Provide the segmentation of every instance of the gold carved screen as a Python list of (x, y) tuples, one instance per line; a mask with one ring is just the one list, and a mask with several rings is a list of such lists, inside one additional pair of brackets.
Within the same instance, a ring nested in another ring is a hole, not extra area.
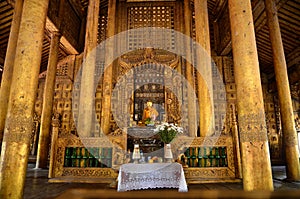
[(142, 31), (135, 31), (129, 32), (128, 38), (129, 50), (140, 48), (146, 45), (143, 44), (152, 44), (152, 47), (159, 46), (167, 50), (170, 49), (174, 49), (175, 45), (175, 34), (171, 32), (171, 35), (163, 35), (155, 33), (155, 28), (165, 28), (175, 30), (174, 7), (173, 3), (170, 5), (158, 5), (146, 4), (140, 3), (142, 4), (131, 4), (131, 6), (127, 7), (127, 30), (149, 27), (156, 27), (151, 30), (152, 32), (150, 33), (151, 37), (149, 37), (149, 33), (146, 33)]
[[(153, 3), (140, 3), (130, 4), (127, 8), (127, 26), (128, 30), (149, 27), (153, 27), (149, 38), (149, 33), (146, 34), (142, 31), (135, 31), (129, 32), (128, 39), (129, 49), (131, 50), (142, 47), (149, 44), (153, 47), (159, 46), (159, 48), (166, 50), (175, 48), (175, 34), (167, 35), (156, 34), (156, 28), (165, 28), (175, 30), (175, 6), (174, 2), (162, 3), (163, 2)], [(136, 68), (134, 73), (135, 77), (134, 88), (135, 86), (134, 99), (134, 120), (138, 121), (142, 119), (142, 113), (147, 101), (152, 101), (155, 107), (160, 112), (158, 120), (165, 120), (165, 93), (166, 91), (164, 86), (163, 67), (160, 66), (160, 71), (155, 69), (160, 65), (149, 63), (141, 68)], [(152, 82), (146, 80), (156, 80)]]

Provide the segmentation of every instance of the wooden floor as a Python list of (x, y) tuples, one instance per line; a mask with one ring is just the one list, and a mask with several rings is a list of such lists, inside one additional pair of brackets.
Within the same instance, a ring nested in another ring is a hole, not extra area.
[(287, 182), (286, 180), (285, 167), (281, 166), (272, 167), (274, 186), (274, 192), (244, 192), (243, 190), (242, 183), (220, 183), (198, 184), (194, 184), (188, 185), (189, 192), (185, 193), (178, 193), (178, 191), (174, 189), (145, 190), (141, 191), (131, 191), (119, 193), (107, 184), (93, 184), (71, 183), (48, 183), (48, 170), (44, 169), (34, 169), (35, 164), (29, 164), (28, 169), (24, 193), (24, 199), (51, 199), (55, 198), (60, 199), (79, 199), (111, 198), (300, 198), (300, 182)]

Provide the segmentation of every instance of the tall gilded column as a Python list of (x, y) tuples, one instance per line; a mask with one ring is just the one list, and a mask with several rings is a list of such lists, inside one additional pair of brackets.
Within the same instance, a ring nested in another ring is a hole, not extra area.
[(7, 111), (7, 105), (8, 103), (11, 84), (13, 69), (14, 62), (15, 58), (15, 54), (18, 37), (21, 18), (23, 5), (23, 0), (20, 0), (15, 2), (14, 7), (14, 11), (9, 38), (7, 50), (4, 65), (4, 69), (2, 77), (0, 93), (0, 147), (3, 139), (4, 128), (5, 126), (5, 122)]
[(57, 149), (57, 141), (59, 132), (60, 122), (60, 114), (55, 112), (52, 118), (51, 124), (52, 128), (51, 145), (50, 159), (49, 170), (48, 177), (51, 178), (55, 177), (55, 175), (56, 161), (55, 161)]
[(38, 147), (37, 155), (36, 168), (47, 168), (48, 156), (49, 148), (50, 132), (52, 116), (53, 103), (54, 89), (55, 85), (56, 71), (58, 60), (59, 47), (61, 34), (58, 32), (53, 32), (51, 36), (51, 40), (49, 56), (48, 62), (46, 79), (44, 91), (43, 96), (43, 104), (41, 118), (40, 132), (39, 136)]
[(100, 0), (91, 0), (89, 1), (86, 27), (86, 31), (84, 53), (84, 57), (85, 61), (83, 65), (80, 88), (81, 87), (80, 95), (80, 99), (78, 119), (77, 130), (80, 136), (87, 137), (91, 136), (91, 133), (93, 128), (93, 124), (94, 118), (92, 118), (92, 112), (94, 107), (95, 85), (94, 81), (95, 79), (96, 51), (97, 44), (98, 24), (99, 12), (100, 4)]
[(42, 48), (48, 5), (48, 0), (24, 0), (22, 16), (17, 43), (12, 80), (11, 89), (10, 93), (2, 147), (0, 163), (0, 198), (13, 198), (15, 199), (22, 198), (26, 176), (27, 165), (28, 161), (30, 142), (32, 136), (33, 120), (33, 114), (38, 84), (38, 79), (40, 68)]
[[(101, 123), (101, 127), (103, 131), (105, 134), (109, 133), (110, 127), (110, 123), (111, 101), (112, 88), (113, 68), (113, 63), (108, 66), (107, 65), (107, 60), (112, 60), (113, 54), (115, 49), (111, 46), (106, 46), (105, 66), (107, 66), (107, 67), (104, 72), (103, 83), (103, 95), (102, 102)], [(107, 37), (112, 37), (115, 33), (115, 26), (116, 4), (116, 0), (109, 0), (108, 5), (108, 9), (107, 30)]]
[(257, 190), (273, 190), (273, 185), (270, 158), (267, 135), (267, 131), (265, 119), (264, 105), (263, 98), (260, 75), (257, 50), (256, 45), (252, 13), (251, 4), (250, 0), (228, 0), (230, 21), (231, 28), (232, 46), (234, 65), (235, 79), (237, 91), (237, 103), (238, 121), (240, 137), (240, 143), (242, 163), (242, 170), (244, 190), (248, 191)]
[(210, 38), (209, 33), (209, 26), (208, 15), (207, 0), (194, 0), (195, 18), (196, 42), (203, 48), (197, 50), (197, 66), (198, 74), (197, 72), (198, 90), (198, 95), (200, 114), (200, 136), (211, 136), (214, 132), (214, 119), (213, 94), (212, 83), (211, 60)]
[(270, 38), (272, 47), (274, 68), (280, 106), (281, 119), (282, 123), (283, 137), (284, 145), (286, 160), (286, 172), (288, 180), (300, 180), (299, 150), (298, 145), (297, 133), (296, 131), (290, 90), (286, 63), (282, 41), (281, 35), (276, 6), (274, 0), (265, 0), (265, 6), (267, 15), (269, 30)]
[[(189, 135), (193, 137), (197, 136), (197, 129), (196, 108), (195, 99), (192, 97), (196, 95), (195, 94), (194, 73), (194, 72), (192, 64), (187, 61), (186, 62), (186, 77), (189, 84), (188, 91), (188, 121)], [(189, 37), (191, 37), (191, 18), (192, 16), (191, 11), (190, 0), (184, 0), (184, 33)], [(186, 54), (187, 60), (192, 60), (191, 55), (191, 49), (192, 47), (190, 41), (188, 40), (189, 41), (185, 41), (186, 50)]]

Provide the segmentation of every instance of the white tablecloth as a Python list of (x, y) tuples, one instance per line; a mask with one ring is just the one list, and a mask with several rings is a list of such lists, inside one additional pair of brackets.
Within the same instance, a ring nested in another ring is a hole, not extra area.
[(178, 163), (160, 163), (138, 164), (131, 163), (127, 164), (123, 164), (120, 168), (118, 178), (118, 191), (123, 191), (143, 189), (154, 188), (178, 188), (178, 191), (183, 192), (187, 192), (188, 190), (183, 170), (182, 165)]

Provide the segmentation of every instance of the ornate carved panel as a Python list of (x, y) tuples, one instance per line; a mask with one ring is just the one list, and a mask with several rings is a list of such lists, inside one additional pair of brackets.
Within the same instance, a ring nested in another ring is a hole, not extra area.
[[(129, 118), (120, 118), (129, 112), (133, 120), (138, 121), (142, 119), (142, 114), (147, 101), (152, 101), (155, 108), (160, 112), (158, 120), (164, 120), (166, 112), (166, 93), (167, 87), (171, 91), (176, 92), (176, 95), (182, 98), (181, 85), (176, 85), (182, 81), (175, 78), (173, 70), (179, 63), (179, 59), (177, 55), (163, 50), (150, 48), (146, 48), (133, 51), (123, 55), (119, 59), (118, 72), (119, 70), (118, 79), (118, 85), (115, 89), (116, 91), (113, 97), (118, 103), (118, 108), (114, 110), (116, 116), (118, 121), (129, 121)], [(169, 97), (171, 100), (176, 101), (175, 97)], [(175, 108), (178, 111), (178, 102)]]
[(219, 137), (212, 137), (208, 138), (200, 137), (195, 138), (189, 137), (190, 138), (185, 137), (181, 137), (177, 139), (172, 142), (172, 149), (176, 149), (176, 151), (173, 150), (173, 155), (179, 158), (183, 154), (185, 149), (191, 147), (226, 147), (227, 163), (227, 167), (207, 167), (203, 168), (187, 167), (184, 168), (185, 173), (185, 177), (186, 177), (188, 181), (198, 180), (200, 181), (206, 179), (216, 179), (221, 180), (225, 178), (234, 179), (236, 175), (235, 170), (236, 165), (234, 160), (236, 154), (234, 153), (232, 137), (230, 136), (223, 136)]
[[(117, 177), (117, 173), (113, 168), (123, 163), (126, 154), (122, 150), (118, 140), (124, 140), (124, 138), (119, 139), (120, 135), (114, 137), (108, 138), (80, 138), (69, 133), (60, 133), (57, 141), (56, 154), (53, 164), (54, 174), (54, 178), (61, 178), (65, 177), (68, 182), (68, 177), (83, 178), (107, 178), (114, 179)], [(89, 154), (91, 153), (92, 157), (98, 155), (93, 153), (92, 149), (96, 149), (100, 147), (102, 149), (112, 149), (110, 153), (111, 163), (105, 163), (110, 167), (106, 168), (101, 168), (85, 167), (85, 164), (80, 164), (85, 161), (85, 157), (89, 158), (89, 156), (83, 156), (79, 156), (78, 150), (76, 153), (73, 160), (78, 161), (73, 165), (76, 167), (70, 167), (72, 164), (66, 164), (66, 149), (86, 149), (90, 149)], [(123, 136), (121, 133), (121, 137)], [(76, 179), (73, 180), (76, 181)]]
[(264, 101), (265, 115), (266, 118), (267, 132), (269, 147), (272, 164), (283, 164), (284, 162), (283, 140), (283, 136), (281, 127), (281, 123), (280, 112), (279, 103), (275, 93), (271, 92), (270, 85), (268, 81), (268, 79), (263, 76), (263, 80), (264, 80), (262, 85)]
[[(107, 21), (107, 8), (103, 9), (101, 9), (100, 12), (99, 16), (98, 29), (98, 37), (97, 42), (99, 43), (103, 42), (106, 38)], [(100, 3), (102, 3), (101, 1)]]

